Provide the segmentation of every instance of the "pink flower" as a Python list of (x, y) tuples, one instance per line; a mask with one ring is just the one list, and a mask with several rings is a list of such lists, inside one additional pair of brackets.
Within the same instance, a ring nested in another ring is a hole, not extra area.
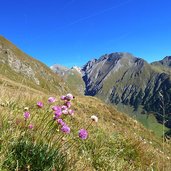
[(70, 129), (67, 125), (63, 125), (65, 126), (62, 126), (61, 131), (67, 134), (70, 133)]
[(88, 132), (84, 129), (80, 129), (78, 133), (79, 137), (82, 139), (87, 139), (88, 135)]
[(57, 106), (53, 106), (52, 109), (54, 111), (61, 111), (61, 107)]
[(30, 114), (27, 110), (25, 113), (24, 111), (24, 117), (26, 121), (30, 116)]
[(56, 120), (60, 117), (56, 115), (54, 115), (53, 119)]
[(38, 103), (37, 101), (37, 105), (40, 109), (41, 108), (43, 107), (43, 103), (39, 101)]
[(63, 110), (67, 110), (67, 106), (64, 105), (60, 108)]
[(66, 115), (68, 114), (68, 110), (66, 109), (67, 110), (62, 110), (62, 113)]
[(27, 127), (30, 129), (33, 129), (34, 125), (33, 127), (33, 124), (31, 124)]
[(54, 113), (54, 120), (58, 119), (62, 114), (62, 111), (60, 110), (56, 111)]
[(61, 116), (62, 115), (62, 111), (61, 110), (57, 110), (53, 113), (57, 116)]
[(65, 100), (66, 96), (61, 96), (61, 100)]
[(62, 126), (66, 125), (65, 124), (65, 123), (62, 119), (58, 119), (57, 122), (59, 124)]
[(56, 100), (56, 98), (54, 97), (49, 97), (48, 100), (49, 103), (54, 103)]
[(67, 94), (65, 99), (68, 100), (68, 101), (73, 99), (75, 97), (70, 93)]
[(67, 100), (66, 105), (69, 109), (71, 107), (71, 103), (72, 102), (68, 101)]
[(73, 116), (74, 115), (74, 111), (70, 109), (68, 111), (69, 115)]

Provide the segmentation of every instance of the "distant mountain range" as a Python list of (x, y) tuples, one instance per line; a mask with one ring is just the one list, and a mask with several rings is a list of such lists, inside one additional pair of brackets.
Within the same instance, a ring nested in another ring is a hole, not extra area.
[(58, 64), (56, 64), (50, 67), (53, 71), (54, 72), (60, 76), (61, 76), (63, 80), (68, 86), (71, 90), (74, 90), (80, 94), (82, 94), (83, 96), (85, 89), (85, 84), (82, 78), (82, 73), (81, 68), (77, 67), (78, 66), (74, 66), (71, 68), (67, 68)]
[[(145, 114), (150, 112), (154, 114), (159, 122), (165, 122), (166, 127), (171, 127), (171, 104), (170, 106), (171, 98), (171, 56), (166, 56), (163, 60), (151, 63), (151, 64), (140, 58), (135, 57), (129, 53), (113, 53), (104, 55), (98, 59), (93, 60), (88, 62), (82, 69), (84, 74), (83, 79), (85, 83), (86, 87), (85, 94), (87, 95), (96, 96), (108, 103), (116, 104), (117, 105), (122, 104), (134, 107), (134, 111), (137, 111), (141, 106), (141, 113)], [(164, 112), (165, 116), (162, 116)]]

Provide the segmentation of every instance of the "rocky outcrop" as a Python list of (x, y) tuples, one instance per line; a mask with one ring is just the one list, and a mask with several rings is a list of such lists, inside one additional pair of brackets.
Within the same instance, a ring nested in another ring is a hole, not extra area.
[(4, 53), (5, 57), (6, 58), (2, 58), (1, 61), (3, 63), (9, 65), (11, 69), (18, 73), (20, 73), (31, 79), (38, 85), (41, 83), (39, 81), (37, 77), (36, 79), (35, 73), (31, 66), (24, 62), (23, 62), (18, 58), (17, 57), (13, 51), (9, 49), (2, 49), (1, 53)]

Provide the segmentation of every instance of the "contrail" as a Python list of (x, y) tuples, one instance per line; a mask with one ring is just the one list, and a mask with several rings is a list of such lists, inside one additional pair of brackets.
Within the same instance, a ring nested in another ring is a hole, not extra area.
[(71, 23), (67, 24), (69, 25), (73, 25), (76, 24), (80, 22), (88, 19), (102, 14), (112, 10), (120, 7), (127, 4), (131, 1), (133, 0), (128, 0), (126, 1), (125, 1), (117, 5), (115, 5), (109, 8), (107, 8), (103, 10), (88, 16), (80, 18), (81, 19), (76, 20)]

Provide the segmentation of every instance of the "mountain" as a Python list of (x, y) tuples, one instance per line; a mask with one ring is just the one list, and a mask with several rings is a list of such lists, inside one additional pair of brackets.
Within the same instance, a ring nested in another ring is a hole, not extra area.
[[(149, 64), (144, 60), (140, 58), (136, 57), (129, 53), (120, 53), (115, 53), (107, 54), (102, 56), (98, 59), (94, 59), (86, 64), (82, 69), (84, 74), (83, 78), (86, 85), (86, 95), (96, 96), (108, 103), (115, 104), (119, 106), (124, 105), (133, 107), (134, 111), (141, 111), (141, 113), (153, 113), (158, 121), (161, 123), (164, 122), (167, 127), (171, 127), (171, 119), (170, 112), (171, 114), (171, 109), (169, 105), (171, 100), (171, 77), (169, 65), (170, 57), (166, 57), (161, 61), (151, 64)], [(164, 113), (163, 108), (162, 103), (164, 106)]]
[(69, 89), (68, 88), (62, 80), (62, 78), (53, 73), (49, 67), (37, 60), (31, 57), (23, 52), (9, 41), (3, 37), (1, 35), (0, 37), (0, 66), (1, 84), (3, 81), (1, 80), (6, 80), (10, 86), (19, 86), (15, 84), (17, 83), (21, 85), (21, 86), (25, 85), (43, 92), (56, 92), (60, 93), (65, 92)]
[(156, 62), (153, 62), (152, 65), (160, 65), (171, 68), (171, 56), (166, 56), (164, 59)]
[[(1, 36), (0, 38), (0, 115), (1, 120), (0, 125), (1, 132), (0, 137), (1, 142), (0, 147), (0, 170), (77, 170), (125, 170), (125, 168), (130, 171), (143, 170), (160, 170), (164, 168), (166, 171), (170, 169), (171, 149), (169, 144), (165, 142), (160, 138), (156, 137), (154, 133), (143, 127), (143, 125), (123, 113), (117, 111), (115, 107), (106, 104), (96, 97), (84, 96), (75, 96), (71, 107), (74, 111), (74, 116), (62, 115), (61, 117), (71, 129), (71, 134), (65, 134), (61, 128), (53, 119), (53, 111), (49, 109), (55, 105), (59, 106), (64, 104), (59, 99), (61, 95), (69, 92), (72, 93), (76, 90), (75, 86), (80, 83), (82, 74), (77, 66), (70, 69), (60, 66), (56, 66), (51, 69), (56, 68), (58, 75), (42, 63), (27, 55), (10, 42)], [(78, 131), (83, 128), (87, 129), (89, 137), (85, 140), (79, 139)], [(47, 103), (47, 99), (52, 95), (58, 100), (52, 104)], [(97, 115), (99, 122), (92, 122), (91, 115)], [(38, 107), (36, 102), (41, 102), (42, 106)], [(27, 119), (23, 117), (23, 113), (28, 115)]]
[(58, 64), (56, 64), (50, 67), (54, 73), (55, 73), (62, 77), (63, 81), (67, 84), (70, 89), (75, 91), (75, 93), (78, 93), (83, 95), (84, 93), (85, 88), (85, 84), (82, 78), (82, 75), (81, 68), (77, 67), (78, 66), (74, 66), (71, 68), (67, 68)]

